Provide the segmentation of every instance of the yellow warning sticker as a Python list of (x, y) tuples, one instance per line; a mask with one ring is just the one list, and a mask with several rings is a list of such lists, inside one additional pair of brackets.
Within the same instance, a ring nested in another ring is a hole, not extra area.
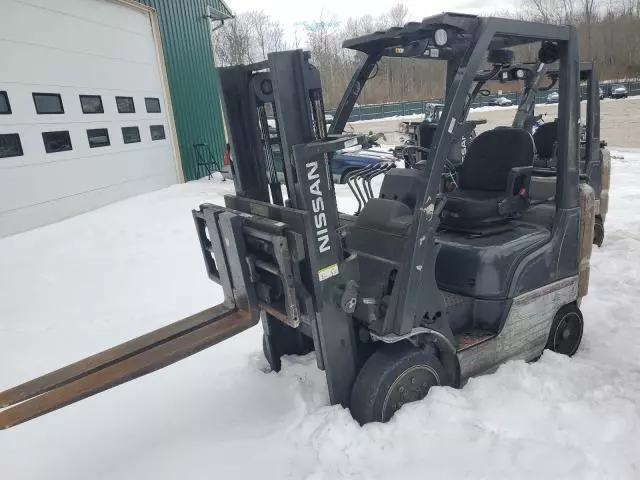
[(336, 264), (334, 264), (319, 270), (318, 273), (320, 283), (321, 282), (327, 279), (337, 275), (339, 274), (339, 270), (337, 262)]

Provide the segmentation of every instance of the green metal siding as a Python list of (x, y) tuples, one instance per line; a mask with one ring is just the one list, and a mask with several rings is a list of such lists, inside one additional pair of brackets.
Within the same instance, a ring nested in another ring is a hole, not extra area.
[(142, 3), (157, 10), (160, 27), (178, 140), (182, 161), (185, 180), (193, 180), (202, 177), (204, 173), (198, 170), (194, 144), (208, 144), (216, 160), (222, 160), (225, 141), (223, 122), (210, 35), (209, 20), (204, 17), (208, 4), (215, 8), (226, 10), (222, 4), (215, 0), (137, 0)]

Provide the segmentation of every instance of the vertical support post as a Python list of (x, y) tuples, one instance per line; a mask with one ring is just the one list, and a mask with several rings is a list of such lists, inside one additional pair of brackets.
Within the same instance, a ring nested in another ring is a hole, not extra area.
[(455, 77), (456, 72), (457, 72), (460, 65), (461, 59), (460, 57), (455, 56), (447, 61), (446, 73), (445, 92), (444, 98), (446, 99), (449, 94), (450, 85), (451, 86)]
[(586, 89), (587, 103), (586, 118), (585, 122), (586, 130), (585, 160), (583, 166), (581, 161), (580, 170), (584, 170), (589, 178), (589, 183), (594, 190), (596, 199), (600, 200), (603, 186), (602, 178), (603, 166), (601, 161), (600, 142), (600, 99), (598, 73), (594, 63), (580, 63), (581, 76), (586, 73), (587, 85)]
[(587, 163), (595, 160), (599, 160), (600, 138), (600, 101), (598, 73), (595, 64), (590, 64), (584, 69), (588, 71), (587, 80), (587, 95), (588, 99), (587, 104), (586, 122), (587, 136), (586, 140), (587, 144)]
[(286, 168), (291, 170), (288, 180), (290, 184), (290, 199), (294, 208), (309, 211), (306, 245), (309, 256), (308, 272), (313, 284), (313, 299), (316, 312), (314, 326), (314, 342), (316, 351), (324, 365), (331, 402), (347, 406), (356, 373), (356, 353), (355, 334), (351, 316), (344, 313), (333, 299), (336, 291), (343, 282), (341, 271), (344, 255), (341, 240), (337, 232), (339, 221), (335, 195), (326, 154), (309, 153), (306, 144), (316, 141), (321, 130), (316, 123), (325, 121), (321, 116), (321, 87), (319, 73), (309, 62), (302, 51), (273, 53), (269, 55), (274, 86), (274, 100), (280, 119), (280, 133)]
[[(380, 54), (370, 54), (358, 68), (347, 87), (339, 104), (335, 112), (334, 118), (329, 130), (329, 134), (338, 134), (343, 132), (359, 96), (366, 82), (370, 76), (373, 69), (380, 58)], [(361, 113), (358, 107), (358, 120), (361, 120)]]
[[(435, 279), (435, 263), (439, 247), (435, 243), (435, 234), (439, 224), (439, 210), (441, 206), (439, 195), (441, 176), (453, 135), (455, 125), (464, 120), (464, 110), (467, 94), (471, 88), (474, 75), (467, 74), (458, 76), (453, 68), (453, 62), (447, 62), (447, 76), (453, 80), (448, 82), (447, 97), (440, 121), (434, 136), (429, 161), (430, 167), (424, 174), (429, 178), (425, 195), (416, 206), (413, 221), (408, 236), (401, 269), (396, 279), (385, 319), (385, 328), (398, 334), (405, 334), (422, 321), (423, 317), (437, 318), (444, 313), (444, 303)], [(480, 19), (475, 47), (467, 52), (456, 64), (468, 72), (477, 72), (484, 60), (485, 53), (495, 33), (495, 27), (491, 27), (493, 19)]]
[(579, 193), (575, 186), (579, 181), (579, 168), (578, 121), (580, 117), (580, 110), (579, 89), (574, 88), (579, 82), (579, 61), (576, 28), (569, 25), (570, 37), (568, 41), (558, 42), (560, 57), (560, 67), (559, 86), (560, 102), (558, 108), (558, 137), (565, 140), (559, 143), (556, 192), (557, 209), (567, 209), (579, 207)]
[(228, 67), (219, 69), (219, 77), (225, 117), (228, 122), (228, 131), (234, 162), (235, 173), (234, 177), (235, 189), (238, 195), (265, 202), (270, 202), (267, 178), (257, 113), (257, 104), (250, 77), (252, 72), (250, 66), (241, 66)]

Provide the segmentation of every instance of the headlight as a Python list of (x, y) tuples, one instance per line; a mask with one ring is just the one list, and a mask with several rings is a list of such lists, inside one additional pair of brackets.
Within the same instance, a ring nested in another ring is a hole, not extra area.
[(442, 29), (437, 29), (434, 34), (434, 40), (436, 45), (440, 47), (445, 46), (448, 40), (448, 35), (446, 30)]

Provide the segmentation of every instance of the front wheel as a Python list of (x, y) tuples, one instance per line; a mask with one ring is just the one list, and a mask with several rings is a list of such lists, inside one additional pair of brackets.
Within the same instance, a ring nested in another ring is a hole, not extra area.
[(426, 350), (418, 348), (407, 342), (381, 346), (371, 355), (360, 371), (353, 386), (351, 401), (351, 411), (353, 418), (361, 424), (372, 422), (386, 422), (405, 404), (423, 399), (432, 387), (446, 384), (448, 376), (442, 364), (434, 354)]

